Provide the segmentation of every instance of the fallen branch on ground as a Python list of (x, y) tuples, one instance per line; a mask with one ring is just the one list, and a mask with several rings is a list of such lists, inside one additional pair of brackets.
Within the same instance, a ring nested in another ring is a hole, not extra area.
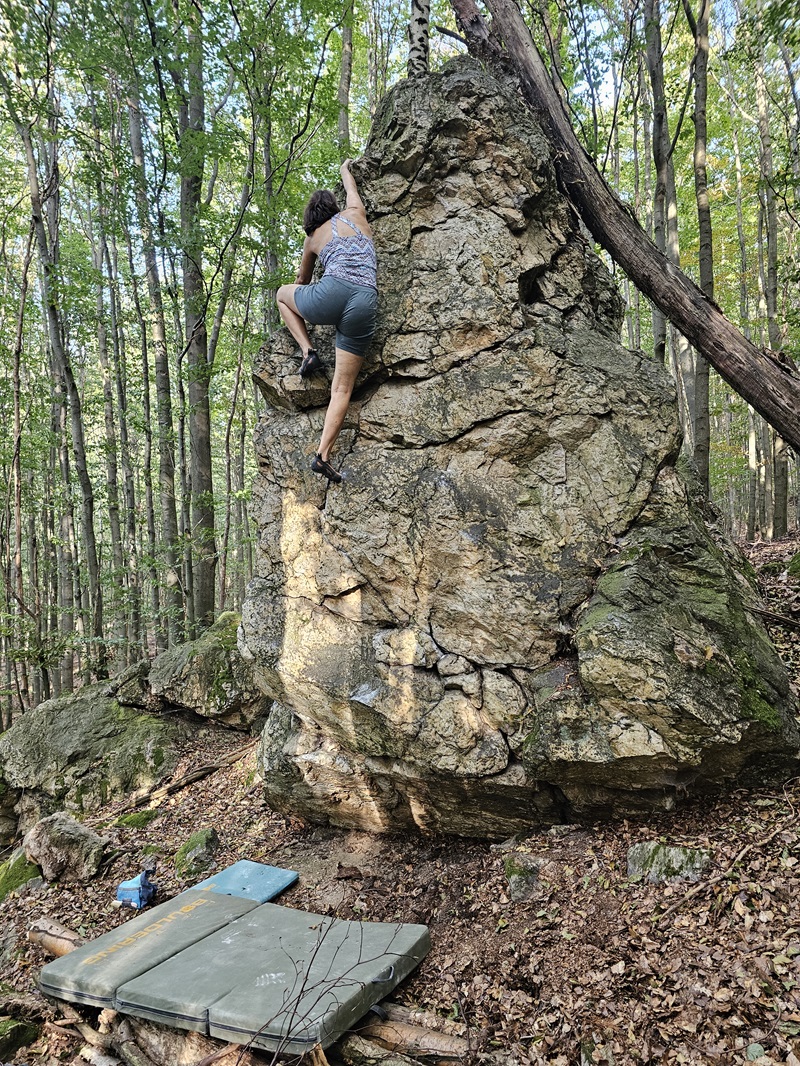
[(772, 623), (795, 629), (800, 630), (800, 620), (792, 617), (765, 609), (751, 606), (749, 610), (765, 618)]
[(390, 1050), (415, 1055), (432, 1056), (459, 1061), (469, 1052), (469, 1043), (464, 1037), (446, 1033), (401, 1021), (387, 1021), (372, 1022), (358, 1031), (360, 1035), (381, 1045)]
[(388, 1020), (406, 1023), (456, 1036), (467, 1037), (467, 1027), (464, 1023), (441, 1017), (428, 1011), (417, 1008), (407, 1007), (393, 1002), (384, 1001), (379, 1005)]
[(237, 762), (258, 744), (258, 739), (254, 739), (235, 752), (217, 761), (197, 768), (164, 786), (142, 792), (134, 793), (129, 803), (118, 811), (118, 815), (137, 809), (149, 801), (157, 801), (165, 798), (181, 790), (189, 785), (205, 778), (219, 770)]
[(6, 994), (0, 994), (0, 1015), (27, 1021), (40, 1021), (52, 1017), (52, 1012), (47, 1003), (35, 996), (22, 993), (10, 992)]
[(56, 957), (60, 957), (83, 945), (85, 941), (78, 933), (46, 917), (40, 917), (34, 921), (28, 930), (28, 939), (33, 943), (37, 944), (50, 954)]
[(421, 1066), (419, 1060), (413, 1059), (403, 1054), (388, 1050), (377, 1044), (359, 1035), (349, 1035), (338, 1046), (342, 1059), (350, 1066)]

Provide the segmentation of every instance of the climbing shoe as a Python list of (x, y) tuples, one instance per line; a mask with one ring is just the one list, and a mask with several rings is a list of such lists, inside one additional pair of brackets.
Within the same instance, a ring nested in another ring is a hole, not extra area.
[(311, 463), (311, 467), (312, 471), (318, 474), (323, 475), (331, 482), (338, 483), (342, 482), (342, 475), (327, 461), (323, 459), (319, 453), (317, 453)]
[(309, 349), (302, 361), (299, 371), (301, 378), (306, 378), (316, 371), (323, 367), (323, 363), (319, 357), (318, 352), (314, 349)]

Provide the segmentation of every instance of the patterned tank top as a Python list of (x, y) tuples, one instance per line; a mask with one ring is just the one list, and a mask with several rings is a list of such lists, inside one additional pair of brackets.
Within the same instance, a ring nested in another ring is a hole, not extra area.
[[(375, 247), (372, 239), (362, 232), (346, 218), (339, 213), (331, 217), (332, 237), (319, 254), (325, 276), (330, 276), (359, 285), (377, 288), (376, 276), (377, 266)], [(337, 220), (341, 221), (355, 231), (355, 236), (342, 238), (337, 227)]]

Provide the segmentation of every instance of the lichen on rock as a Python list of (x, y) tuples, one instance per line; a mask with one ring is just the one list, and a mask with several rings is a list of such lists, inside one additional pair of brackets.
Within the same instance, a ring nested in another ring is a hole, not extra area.
[[(664, 368), (619, 343), (621, 304), (612, 280), (558, 189), (547, 141), (513, 94), (472, 60), (462, 57), (429, 77), (397, 85), (383, 101), (357, 175), (375, 233), (379, 259), (379, 328), (347, 417), (336, 455), (346, 481), (331, 488), (309, 470), (328, 400), (325, 380), (302, 381), (289, 334), (279, 332), (258, 356), (254, 375), (270, 406), (255, 434), (260, 469), (252, 506), (261, 531), (258, 570), (242, 612), (241, 646), (273, 708), (259, 750), (268, 795), (274, 806), (335, 823), (390, 830), (410, 827), (503, 838), (529, 825), (670, 806), (679, 794), (753, 774), (784, 773), (796, 758), (799, 742), (788, 678), (751, 607), (757, 594), (746, 566), (722, 536), (709, 531), (676, 466), (680, 445), (674, 390)], [(332, 332), (320, 327), (314, 342), (331, 363)]]

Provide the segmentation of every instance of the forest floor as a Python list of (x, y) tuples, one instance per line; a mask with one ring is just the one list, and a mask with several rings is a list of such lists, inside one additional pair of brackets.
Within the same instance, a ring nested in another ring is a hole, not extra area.
[[(166, 799), (146, 829), (125, 828), (112, 822), (116, 809), (108, 806), (94, 821), (112, 841), (116, 854), (97, 879), (77, 886), (53, 884), (10, 897), (0, 908), (5, 934), (16, 928), (23, 953), (6, 976), (19, 991), (32, 991), (45, 955), (24, 940), (29, 921), (45, 914), (91, 938), (125, 919), (111, 905), (118, 881), (139, 871), (146, 850), (157, 848), (160, 900), (188, 886), (174, 875), (174, 853), (195, 829), (214, 825), (220, 836), (217, 868), (244, 858), (300, 871), (300, 881), (279, 899), (283, 905), (354, 919), (428, 923), (433, 950), (392, 998), (466, 1023), (476, 1064), (487, 1050), (508, 1064), (547, 1063), (557, 1066), (655, 1063), (800, 1064), (800, 778), (780, 788), (740, 791), (687, 803), (676, 812), (633, 821), (534, 832), (515, 849), (548, 860), (548, 884), (533, 901), (512, 902), (504, 869), (504, 844), (413, 836), (383, 837), (318, 827), (275, 814), (264, 803), (251, 749), (240, 761)], [(626, 854), (633, 842), (653, 840), (711, 850), (713, 865), (698, 885), (653, 885), (628, 879)], [(771, 611), (800, 618), (800, 587), (782, 577), (783, 563), (800, 549), (800, 536), (747, 548)], [(244, 745), (242, 735), (208, 730), (184, 754), (179, 774)], [(18, 1063), (49, 1065), (75, 1054), (50, 1028), (40, 1044), (18, 1056)], [(800, 680), (800, 630), (774, 624), (770, 630), (797, 684)]]

